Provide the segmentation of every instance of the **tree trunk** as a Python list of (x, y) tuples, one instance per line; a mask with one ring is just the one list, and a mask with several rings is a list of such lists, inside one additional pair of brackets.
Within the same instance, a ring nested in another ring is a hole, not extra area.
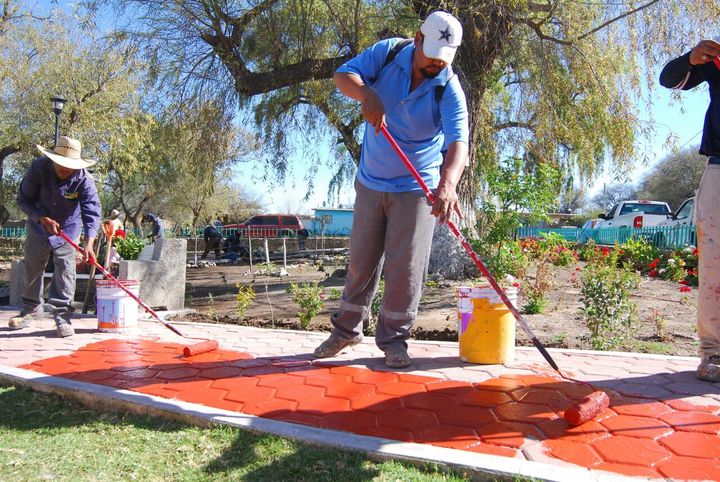
[[(481, 154), (488, 151), (488, 129), (493, 120), (483, 114), (482, 103), (490, 75), (495, 75), (494, 64), (506, 43), (512, 28), (510, 12), (500, 5), (488, 2), (477, 15), (461, 16), (464, 23), (463, 40), (453, 67), (460, 79), (466, 94), (470, 119), (470, 128), (469, 163), (458, 186), (458, 194), (464, 219), (458, 221), (458, 228), (469, 228), (472, 235), (476, 235), (476, 206), (481, 187), (481, 175), (495, 159)], [(460, 244), (446, 227), (437, 225), (435, 230), (429, 268), (429, 272), (450, 279), (461, 279), (471, 276), (477, 276), (477, 269)]]

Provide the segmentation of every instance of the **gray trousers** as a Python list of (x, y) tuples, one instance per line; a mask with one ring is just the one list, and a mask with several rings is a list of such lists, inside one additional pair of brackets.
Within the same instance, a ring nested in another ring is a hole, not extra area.
[(336, 334), (345, 339), (352, 339), (361, 334), (363, 321), (369, 318), (371, 302), (377, 290), (384, 265), (385, 281), (385, 290), (376, 330), (376, 345), (384, 350), (394, 345), (407, 346), (406, 341), (415, 320), (427, 270), (435, 221), (431, 213), (431, 205), (422, 192), (385, 193), (371, 190), (355, 181), (356, 195), (351, 236), (350, 262), (340, 310), (332, 315), (331, 320)]
[(67, 242), (57, 249), (53, 250), (46, 236), (38, 234), (27, 224), (27, 236), (24, 247), (25, 288), (22, 298), (25, 312), (31, 312), (42, 313), (43, 295), (43, 274), (50, 255), (53, 255), (54, 270), (48, 292), (48, 303), (52, 308), (54, 317), (61, 316), (67, 319), (73, 310), (71, 303), (74, 299), (76, 274), (75, 251)]

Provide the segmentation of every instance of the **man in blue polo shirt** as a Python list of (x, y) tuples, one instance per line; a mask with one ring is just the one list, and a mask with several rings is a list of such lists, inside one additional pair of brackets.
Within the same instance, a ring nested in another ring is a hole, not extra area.
[(17, 196), (17, 204), (27, 216), (27, 236), (24, 248), (25, 287), (23, 295), (23, 311), (9, 320), (9, 328), (15, 330), (29, 326), (33, 320), (42, 315), (43, 272), (52, 253), (54, 269), (48, 295), (48, 303), (52, 308), (58, 337), (66, 337), (74, 334), (70, 319), (73, 309), (70, 303), (74, 300), (76, 270), (75, 249), (58, 236), (60, 229), (72, 240), (78, 240), (84, 225), (86, 240), (83, 256), (86, 262), (93, 256), (93, 245), (100, 225), (101, 207), (94, 180), (85, 169), (95, 164), (95, 161), (82, 159), (80, 141), (62, 136), (52, 151), (36, 146), (44, 156), (34, 160), (22, 181)]
[[(354, 210), (349, 270), (339, 311), (332, 315), (333, 333), (313, 353), (318, 358), (332, 357), (344, 349), (362, 342), (362, 324), (369, 316), (371, 303), (384, 268), (385, 290), (376, 330), (376, 345), (385, 352), (385, 365), (399, 369), (411, 365), (406, 341), (416, 316), (429, 258), (435, 218), (441, 223), (459, 210), (456, 186), (467, 163), (469, 129), (466, 99), (457, 77), (450, 67), (462, 36), (462, 28), (458, 20), (448, 13), (438, 11), (429, 15), (412, 41), (403, 46), (397, 38), (380, 41), (339, 68), (334, 77), (336, 85), (343, 94), (362, 103), (362, 112), (366, 122), (361, 157), (355, 183), (356, 197)], [(435, 190), (435, 202), (431, 206), (418, 184), (379, 131), (385, 125), (430, 188)]]
[(712, 40), (702, 40), (689, 52), (669, 62), (663, 69), (660, 76), (660, 82), (664, 87), (685, 90), (691, 89), (704, 82), (709, 84), (710, 103), (706, 114), (700, 150), (700, 154), (708, 156), (708, 164), (703, 174), (696, 197), (696, 211), (699, 258), (699, 287), (697, 313), (697, 330), (700, 343), (701, 362), (697, 369), (697, 375), (700, 379), (713, 382), (720, 382), (720, 117), (720, 36)]

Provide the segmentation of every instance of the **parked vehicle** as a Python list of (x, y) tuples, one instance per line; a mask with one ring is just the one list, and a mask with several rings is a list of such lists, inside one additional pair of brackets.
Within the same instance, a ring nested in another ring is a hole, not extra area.
[(667, 219), (656, 226), (661, 230), (655, 234), (654, 241), (655, 245), (660, 248), (671, 247), (677, 247), (687, 245), (697, 246), (696, 230), (695, 232), (696, 221), (695, 198), (693, 197), (688, 199), (680, 206), (676, 212), (670, 214)]
[(658, 224), (658, 226), (670, 226), (670, 227), (686, 225), (696, 225), (695, 210), (695, 198), (693, 197), (685, 201), (676, 212), (670, 214), (666, 220)]
[(669, 205), (664, 202), (640, 200), (630, 200), (618, 203), (609, 211), (607, 215), (600, 215), (601, 221), (595, 224), (594, 229), (613, 227), (642, 228), (644, 227), (655, 226), (662, 222), (667, 220), (671, 212)]
[(595, 228), (598, 222), (603, 220), (599, 218), (593, 218), (586, 221), (580, 229), (576, 241), (580, 243), (585, 243), (591, 236), (592, 231), (591, 230)]
[(299, 230), (303, 229), (302, 223), (297, 215), (281, 214), (266, 214), (264, 215), (256, 215), (241, 223), (224, 225), (223, 228), (227, 230), (237, 229), (242, 237), (296, 237)]

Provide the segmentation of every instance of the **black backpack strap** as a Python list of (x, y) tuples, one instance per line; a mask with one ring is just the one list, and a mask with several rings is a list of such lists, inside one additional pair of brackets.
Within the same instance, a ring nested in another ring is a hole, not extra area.
[(434, 87), (434, 94), (436, 102), (439, 104), (442, 99), (443, 96), (447, 86), (454, 76), (455, 76), (454, 71), (453, 73), (444, 85), (438, 85)]
[(381, 67), (380, 71), (392, 62), (396, 57), (401, 50), (408, 45), (413, 42), (413, 39), (404, 39), (397, 42), (392, 48), (389, 52), (382, 67)]
[(369, 79), (371, 83), (374, 83), (382, 70), (393, 61), (401, 50), (412, 42), (413, 42), (413, 39), (402, 39), (395, 44), (389, 51), (383, 64), (377, 73), (376, 77)]

